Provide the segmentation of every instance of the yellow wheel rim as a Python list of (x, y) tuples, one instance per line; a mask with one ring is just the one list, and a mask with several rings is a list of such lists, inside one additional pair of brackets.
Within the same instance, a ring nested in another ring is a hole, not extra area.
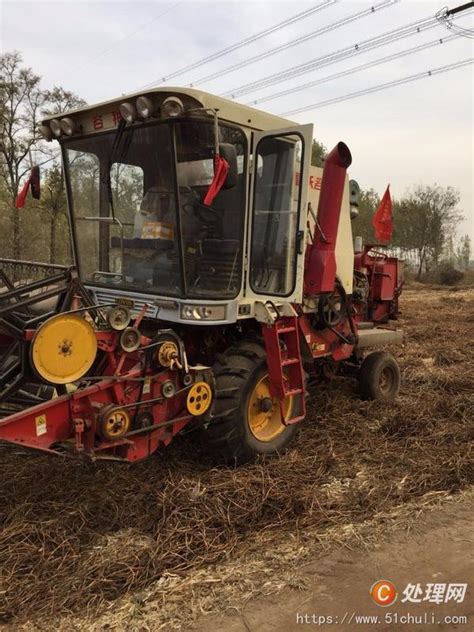
[(47, 382), (54, 384), (67, 384), (75, 381), (86, 375), (94, 362), (97, 352), (97, 339), (92, 325), (78, 314), (59, 314), (47, 320), (40, 326), (33, 339), (31, 349), (31, 355), (32, 365), (38, 375)]
[(128, 413), (122, 409), (117, 409), (104, 413), (100, 422), (100, 433), (105, 439), (114, 440), (121, 438), (127, 433), (130, 427), (130, 418)]
[[(247, 411), (247, 417), (250, 430), (254, 437), (258, 440), (264, 442), (269, 442), (281, 434), (286, 427), (282, 422), (282, 418), (278, 399), (272, 397), (270, 390), (268, 373), (258, 381), (249, 397)], [(283, 403), (283, 411), (285, 420), (291, 417), (294, 404), (294, 396), (289, 396)]]
[(200, 381), (193, 384), (188, 393), (187, 400), (187, 409), (190, 414), (194, 416), (198, 416), (204, 414), (210, 406), (212, 402), (212, 391), (209, 385), (205, 381)]

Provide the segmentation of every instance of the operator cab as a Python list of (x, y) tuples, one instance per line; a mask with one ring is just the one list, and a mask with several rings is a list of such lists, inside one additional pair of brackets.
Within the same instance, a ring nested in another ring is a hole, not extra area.
[[(110, 302), (121, 296), (166, 306), (175, 313), (160, 311), (160, 318), (180, 321), (186, 306), (203, 305), (202, 310), (214, 321), (236, 322), (237, 317), (253, 317), (255, 303), (284, 298), (284, 302), (301, 301), (306, 200), (312, 126), (294, 125), (289, 121), (199, 91), (178, 89), (179, 96), (169, 96), (169, 89), (157, 89), (145, 97), (129, 97), (126, 102), (116, 101), (83, 108), (58, 119), (52, 117), (43, 122), (44, 134), (58, 137), (62, 147), (75, 256), (81, 279), (94, 292), (99, 302)], [(228, 173), (216, 187), (220, 158), (227, 164)], [(145, 98), (148, 110), (138, 107)], [(172, 100), (173, 109), (166, 108)]]
[[(245, 136), (237, 130), (220, 125), (219, 136), (230, 155), (229, 146), (240, 159), (235, 161), (237, 172), (231, 187), (224, 185), (211, 206), (203, 205), (202, 200), (213, 179), (213, 123), (206, 121), (184, 121), (171, 124), (163, 123), (125, 130), (114, 148), (115, 131), (65, 143), (66, 164), (71, 184), (71, 194), (83, 279), (88, 282), (146, 291), (167, 296), (214, 295), (232, 297), (237, 294), (240, 286), (245, 203), (244, 162)], [(108, 169), (112, 202), (108, 191)]]

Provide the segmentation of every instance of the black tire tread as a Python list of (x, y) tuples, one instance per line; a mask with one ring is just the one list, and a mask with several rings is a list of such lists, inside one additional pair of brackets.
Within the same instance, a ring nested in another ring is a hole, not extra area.
[[(384, 351), (376, 351), (369, 354), (364, 360), (359, 371), (359, 389), (363, 398), (368, 400), (389, 401), (393, 400), (397, 395), (400, 385), (400, 370), (395, 358), (391, 353)], [(395, 371), (396, 383), (389, 397), (381, 397), (378, 389), (378, 385), (375, 381), (375, 377), (380, 366), (387, 364), (391, 365)]]
[[(208, 447), (219, 460), (223, 460), (228, 463), (240, 464), (254, 459), (255, 455), (245, 441), (242, 435), (242, 426), (235, 417), (239, 414), (242, 402), (242, 394), (252, 374), (266, 358), (266, 351), (258, 343), (250, 341), (243, 341), (239, 344), (232, 346), (220, 355), (214, 367), (214, 372), (216, 383), (216, 398), (213, 413), (213, 417), (206, 431)], [(292, 435), (296, 429), (293, 425), (288, 427), (292, 430), (287, 434)]]

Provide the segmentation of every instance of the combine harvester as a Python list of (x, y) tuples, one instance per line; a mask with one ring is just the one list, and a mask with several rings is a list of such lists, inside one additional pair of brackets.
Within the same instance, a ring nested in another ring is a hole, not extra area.
[(134, 462), (145, 458), (185, 429), (200, 428), (214, 453), (227, 462), (240, 463), (285, 449), (306, 414), (306, 382), (339, 375), (357, 376), (363, 397), (388, 401), (397, 395), (400, 378), (395, 358), (384, 350), (364, 354), (368, 348), (401, 342), (403, 333), (394, 326), (402, 283), (400, 262), (367, 245), (354, 255), (351, 216), (358, 204), (356, 182), (349, 183), (346, 172), (352, 160), (348, 147), (341, 142), (328, 154), (323, 171), (310, 166), (313, 126), (299, 124), (192, 89), (161, 88), (44, 119), (41, 130), (46, 140), (57, 140), (61, 145), (75, 266), (68, 268), (0, 259), (0, 440), (52, 453), (86, 455), (90, 458)]

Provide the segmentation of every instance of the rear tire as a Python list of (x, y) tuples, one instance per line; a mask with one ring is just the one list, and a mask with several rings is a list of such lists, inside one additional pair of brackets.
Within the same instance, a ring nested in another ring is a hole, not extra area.
[(364, 399), (380, 401), (390, 401), (394, 400), (398, 393), (400, 386), (400, 370), (397, 362), (391, 353), (380, 351), (376, 351), (368, 355), (364, 360), (359, 371), (359, 387), (361, 395)]
[[(206, 431), (207, 442), (213, 454), (221, 461), (228, 463), (239, 464), (254, 460), (260, 455), (269, 455), (281, 452), (287, 447), (297, 431), (296, 424), (286, 426), (281, 423), (281, 416), (278, 401), (271, 398), (268, 389), (268, 373), (265, 350), (256, 342), (244, 341), (224, 352), (213, 368), (216, 382), (216, 398), (210, 424)], [(284, 402), (286, 417), (298, 415), (299, 397), (293, 397)]]

